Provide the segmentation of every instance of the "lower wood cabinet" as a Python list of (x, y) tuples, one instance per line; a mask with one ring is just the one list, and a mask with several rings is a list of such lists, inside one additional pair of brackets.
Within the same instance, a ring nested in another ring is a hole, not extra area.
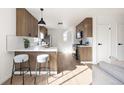
[(78, 47), (78, 49), (79, 57), (80, 61), (92, 61), (92, 47)]
[[(18, 54), (28, 54), (29, 55), (29, 60), (31, 65), (31, 69), (33, 71), (35, 70), (36, 60), (37, 59), (37, 55), (40, 55), (40, 54), (49, 54), (49, 67), (50, 67), (50, 71), (57, 71), (58, 74), (58, 68), (57, 68), (58, 66), (57, 66), (58, 64), (57, 56), (58, 55), (57, 52), (15, 52), (15, 55), (18, 55)], [(42, 64), (41, 67), (45, 67), (45, 64)], [(25, 64), (25, 65), (27, 65)], [(18, 64), (17, 64), (18, 65)], [(18, 67), (18, 66), (17, 66)]]

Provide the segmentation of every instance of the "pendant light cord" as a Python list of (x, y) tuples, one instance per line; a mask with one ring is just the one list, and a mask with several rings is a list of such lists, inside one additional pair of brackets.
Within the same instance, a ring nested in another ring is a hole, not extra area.
[(45, 9), (41, 8), (40, 7), (41, 13), (41, 18), (43, 18), (43, 10)]

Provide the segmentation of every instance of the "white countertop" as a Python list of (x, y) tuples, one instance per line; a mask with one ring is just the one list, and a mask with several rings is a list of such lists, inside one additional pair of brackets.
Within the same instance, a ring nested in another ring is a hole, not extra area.
[(57, 52), (59, 50), (55, 47), (49, 47), (47, 48), (39, 46), (35, 46), (35, 47), (24, 48), (18, 49), (9, 50), (9, 52), (16, 52), (14, 51), (21, 52)]
[(93, 47), (90, 45), (78, 45), (78, 47)]

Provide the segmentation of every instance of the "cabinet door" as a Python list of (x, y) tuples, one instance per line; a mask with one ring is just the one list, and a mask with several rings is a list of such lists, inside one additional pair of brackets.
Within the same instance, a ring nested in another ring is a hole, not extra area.
[(25, 36), (32, 36), (31, 30), (32, 28), (32, 23), (31, 16), (29, 12), (25, 11), (25, 15), (26, 19), (25, 18), (26, 21), (25, 26), (26, 24), (25, 29), (26, 29), (24, 37)]
[(87, 47), (87, 61), (92, 61), (92, 47)]
[(22, 8), (17, 8), (16, 11), (16, 35), (19, 36), (28, 36), (37, 37), (38, 35), (38, 23), (37, 25), (38, 22), (26, 9)]
[(84, 29), (84, 32), (86, 37), (92, 37), (92, 18), (88, 18), (84, 20), (84, 27), (83, 25)]
[(30, 18), (31, 21), (30, 26), (31, 30), (30, 28), (31, 36), (34, 37), (34, 20), (32, 16), (31, 15), (31, 20)]
[(38, 29), (37, 25), (38, 27), (38, 22), (37, 21), (31, 14), (27, 12), (27, 19), (26, 17), (27, 21), (27, 24), (26, 29), (27, 27), (27, 32), (28, 36), (35, 37), (39, 36), (38, 35)]
[(87, 18), (83, 20), (80, 24), (76, 26), (76, 31), (83, 31), (83, 37), (92, 37), (92, 18)]
[(79, 30), (78, 24), (76, 27), (76, 32), (80, 31)]
[(92, 47), (80, 47), (79, 50), (80, 61), (92, 61)]
[(38, 35), (38, 19), (37, 21), (34, 17), (33, 20), (33, 28), (32, 32), (34, 37), (37, 37)]
[(26, 33), (26, 24), (25, 26), (26, 22), (25, 13), (25, 9), (21, 8), (17, 8), (16, 11), (16, 35), (19, 36), (24, 36)]

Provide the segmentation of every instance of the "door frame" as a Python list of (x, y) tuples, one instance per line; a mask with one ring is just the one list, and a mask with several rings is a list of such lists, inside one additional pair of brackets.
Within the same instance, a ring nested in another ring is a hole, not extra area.
[(118, 37), (119, 32), (119, 28), (117, 27), (122, 26), (124, 26), (124, 24), (117, 24), (116, 27), (116, 58), (120, 60), (118, 56), (118, 45), (119, 41), (118, 39), (119, 35)]
[[(98, 44), (97, 46), (98, 42), (98, 31), (97, 33), (98, 29), (98, 26), (100, 25), (104, 25), (108, 26), (109, 36), (109, 56), (111, 56), (111, 42), (112, 40), (111, 39), (112, 35), (111, 37), (112, 33), (111, 35), (112, 31), (112, 25), (111, 24), (97, 24), (96, 27), (96, 62), (99, 63), (98, 58)], [(109, 62), (111, 61), (109, 60), (108, 60)]]

